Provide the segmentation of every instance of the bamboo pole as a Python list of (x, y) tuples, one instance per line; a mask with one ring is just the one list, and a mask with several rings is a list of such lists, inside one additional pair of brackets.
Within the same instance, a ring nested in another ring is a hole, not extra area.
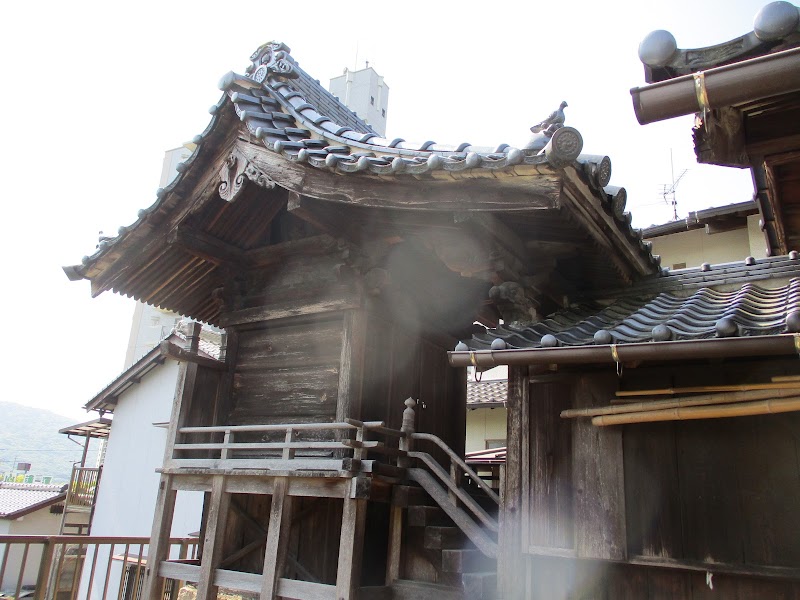
[(663, 400), (654, 399), (635, 403), (619, 404), (601, 407), (563, 410), (560, 414), (561, 418), (593, 417), (603, 415), (617, 414), (685, 407), (735, 403), (791, 397), (798, 397), (800, 393), (795, 389), (786, 389), (782, 390), (757, 390), (741, 392), (727, 392), (712, 394), (707, 394), (683, 398)]
[(771, 414), (796, 411), (800, 411), (800, 397), (757, 401), (737, 404), (702, 406), (646, 411), (613, 415), (597, 416), (591, 419), (594, 426), (602, 426), (665, 421), (706, 419)]
[(617, 391), (615, 395), (619, 398), (652, 395), (676, 395), (692, 393), (728, 392), (779, 389), (800, 389), (800, 381), (794, 385), (778, 382), (771, 383), (742, 384), (732, 385), (701, 386), (678, 388), (671, 388), (639, 390)]

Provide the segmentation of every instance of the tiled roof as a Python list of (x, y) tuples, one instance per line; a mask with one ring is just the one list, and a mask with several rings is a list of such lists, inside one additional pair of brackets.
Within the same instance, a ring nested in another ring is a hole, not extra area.
[(740, 61), (797, 46), (800, 39), (797, 34), (800, 30), (799, 9), (788, 2), (769, 2), (755, 16), (753, 23), (753, 31), (725, 42), (706, 47), (687, 49), (678, 49), (677, 40), (668, 31), (660, 30), (651, 32), (639, 45), (639, 58), (645, 66), (645, 78), (650, 83), (657, 82), (707, 69)]
[(517, 329), (502, 326), (474, 336), (461, 350), (510, 349), (633, 343), (642, 342), (773, 335), (800, 331), (800, 261), (794, 252), (790, 257), (762, 260), (760, 265), (750, 259), (743, 264), (710, 266), (665, 273), (658, 280), (644, 282), (630, 290), (629, 295), (606, 306), (592, 302), (560, 312), (531, 326)]
[(66, 494), (66, 486), (58, 485), (32, 484), (0, 482), (0, 518), (7, 519), (14, 519), (38, 509), (55, 503), (64, 499)]
[(467, 385), (467, 404), (469, 408), (478, 408), (482, 406), (499, 406), (504, 404), (507, 398), (508, 380), (487, 380), (485, 381), (469, 381)]
[[(631, 227), (631, 214), (625, 211), (626, 195), (625, 189), (609, 185), (612, 164), (607, 156), (580, 155), (583, 143), (580, 133), (571, 127), (563, 127), (549, 138), (540, 133), (521, 149), (502, 144), (492, 147), (478, 147), (466, 142), (452, 145), (440, 144), (430, 140), (419, 142), (382, 138), (351, 113), (342, 111), (337, 101), (298, 67), (283, 44), (271, 43), (261, 47), (252, 57), (253, 63), (245, 75), (230, 73), (221, 79), (220, 86), (225, 92), (217, 104), (211, 107), (212, 120), (204, 132), (193, 139), (196, 149), (186, 161), (178, 165), (178, 174), (168, 186), (158, 190), (156, 203), (140, 211), (136, 222), (120, 229), (117, 237), (101, 241), (94, 255), (83, 257), (82, 264), (63, 268), (71, 279), (83, 279), (105, 254), (115, 249), (152, 215), (167, 205), (197, 164), (220, 143), (238, 118), (252, 136), (252, 140), (293, 165), (302, 164), (326, 173), (386, 179), (387, 183), (420, 180), (459, 183), (463, 180), (491, 181), (494, 188), (503, 173), (509, 190), (521, 185), (532, 195), (531, 183), (520, 175), (538, 178), (542, 193), (558, 193), (560, 170), (571, 166), (596, 198), (598, 206), (609, 218), (618, 246), (624, 246), (640, 273), (655, 270), (660, 260), (651, 254), (651, 245), (641, 239), (641, 232)], [(213, 323), (212, 315), (202, 312), (191, 316)], [(515, 210), (525, 210), (526, 206), (515, 206)]]

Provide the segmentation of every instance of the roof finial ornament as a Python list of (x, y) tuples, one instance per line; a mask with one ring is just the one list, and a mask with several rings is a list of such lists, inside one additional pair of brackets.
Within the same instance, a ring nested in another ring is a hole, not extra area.
[(299, 75), (295, 68), (295, 62), (290, 55), (290, 48), (282, 42), (271, 41), (262, 45), (251, 55), (250, 59), (252, 63), (246, 70), (247, 76), (259, 83), (263, 83), (268, 76), (277, 76), (287, 78), (295, 78)]
[(541, 133), (550, 139), (557, 130), (564, 126), (565, 118), (564, 110), (568, 105), (566, 101), (562, 101), (558, 109), (554, 111), (544, 120), (530, 128), (532, 132), (537, 134)]

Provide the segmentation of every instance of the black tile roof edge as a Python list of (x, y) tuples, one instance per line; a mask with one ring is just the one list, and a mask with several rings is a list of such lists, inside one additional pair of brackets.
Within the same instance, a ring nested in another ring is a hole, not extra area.
[(800, 9), (788, 2), (771, 2), (760, 9), (754, 19), (753, 30), (728, 41), (709, 46), (689, 49), (679, 49), (674, 37), (670, 32), (662, 30), (653, 31), (644, 38), (639, 46), (639, 57), (645, 68), (645, 80), (649, 83), (654, 83), (768, 54), (772, 52), (788, 49), (800, 44)]
[(690, 212), (688, 216), (684, 219), (650, 226), (642, 229), (642, 237), (647, 239), (700, 228), (717, 218), (723, 218), (735, 215), (747, 216), (758, 213), (758, 206), (754, 200), (742, 202)]
[[(357, 173), (367, 171), (374, 175), (408, 175), (416, 178), (432, 170), (459, 171), (481, 168), (495, 171), (510, 170), (518, 165), (547, 166), (557, 171), (572, 166), (601, 201), (604, 210), (611, 215), (624, 237), (639, 247), (642, 256), (654, 269), (660, 265), (660, 257), (652, 255), (650, 243), (642, 241), (641, 230), (633, 229), (631, 213), (624, 211), (627, 194), (625, 188), (608, 185), (611, 172), (610, 158), (600, 155), (580, 155), (584, 140), (576, 129), (566, 126), (556, 131), (548, 141), (540, 140), (541, 148), (529, 149), (534, 140), (523, 150), (502, 144), (491, 151), (487, 148), (474, 148), (466, 142), (456, 147), (432, 144), (431, 140), (411, 145), (425, 150), (404, 148), (407, 143), (398, 138), (383, 145), (359, 141), (331, 133), (298, 112), (288, 99), (297, 98), (298, 105), (307, 103), (300, 93), (290, 89), (283, 79), (297, 66), (285, 45), (271, 42), (254, 51), (251, 60), (268, 45), (277, 49), (267, 63), (258, 65), (254, 62), (246, 76), (230, 72), (219, 81), (224, 95), (208, 110), (212, 117), (204, 131), (192, 140), (196, 147), (193, 153), (176, 167), (178, 174), (168, 185), (157, 190), (155, 202), (148, 208), (139, 210), (135, 223), (119, 228), (118, 236), (102, 240), (93, 254), (82, 258), (81, 264), (64, 266), (63, 270), (70, 280), (85, 279), (87, 270), (111, 248), (140, 226), (151, 214), (163, 207), (165, 199), (182, 185), (192, 167), (203, 155), (209, 139), (223, 136), (218, 130), (221, 123), (231, 117), (231, 106), (250, 131), (247, 115), (242, 116), (235, 99), (260, 86), (294, 119), (299, 129), (306, 129), (327, 140), (336, 148), (354, 148), (367, 153), (380, 152), (386, 154), (382, 165), (360, 152), (348, 154), (338, 152), (316, 159), (309, 153), (285, 151), (263, 140), (266, 147), (292, 160), (306, 162), (312, 166), (342, 173)], [(375, 141), (377, 135), (359, 133), (359, 140)], [(257, 74), (263, 69), (263, 80), (258, 82)], [(258, 138), (258, 126), (253, 132)], [(285, 94), (279, 92), (283, 88), (287, 89)]]

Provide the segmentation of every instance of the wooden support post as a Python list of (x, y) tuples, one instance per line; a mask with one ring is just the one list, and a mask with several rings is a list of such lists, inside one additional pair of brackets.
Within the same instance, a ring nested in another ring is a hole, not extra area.
[(389, 534), (387, 558), (386, 585), (390, 585), (400, 578), (401, 550), (402, 544), (403, 510), (402, 506), (391, 506), (390, 511)]
[(172, 475), (162, 475), (160, 481), (148, 552), (148, 561), (146, 571), (146, 578), (142, 598), (149, 600), (161, 600), (162, 587), (158, 573), (160, 563), (167, 559), (169, 551), (169, 541), (172, 525), (175, 504), (177, 492), (172, 487)]
[(196, 322), (192, 322), (189, 326), (189, 330), (186, 335), (186, 339), (184, 345), (184, 349), (194, 354), (196, 354), (199, 350), (200, 334), (202, 327), (200, 323)]
[[(294, 430), (291, 428), (287, 428), (285, 439), (285, 443), (288, 444), (295, 441), (296, 436)], [(295, 455), (295, 450), (291, 448), (284, 448), (282, 454), (282, 459), (287, 460), (293, 459)]]
[[(450, 477), (451, 481), (456, 488), (460, 487), (461, 481), (461, 472), (460, 468), (456, 463), (451, 461), (450, 468)], [(448, 492), (448, 496), (450, 500), (453, 504), (457, 506), (457, 497), (454, 491), (450, 490)]]
[(292, 497), (287, 494), (288, 486), (288, 477), (276, 477), (270, 512), (270, 518), (267, 535), (263, 572), (262, 586), (260, 600), (271, 600), (277, 597), (278, 582), (282, 575), (288, 548), (291, 527)]
[(523, 430), (529, 426), (523, 412), (523, 406), (529, 402), (529, 385), (526, 367), (510, 367), (508, 387), (508, 412), (506, 473), (504, 479), (503, 505), (501, 506), (498, 563), (498, 597), (507, 600), (522, 600), (524, 596), (522, 557), (522, 546), (527, 541), (522, 538), (522, 519), (523, 495), (528, 492), (523, 487), (522, 456), (527, 449), (523, 447)]
[(218, 590), (213, 582), (217, 568), (222, 559), (221, 552), (226, 524), (230, 503), (230, 494), (224, 491), (225, 476), (219, 474), (213, 478), (209, 509), (204, 538), (196, 600), (209, 600), (216, 599)]
[(367, 503), (367, 499), (345, 498), (343, 507), (342, 524), (336, 585), (336, 600), (356, 600), (359, 591)]

